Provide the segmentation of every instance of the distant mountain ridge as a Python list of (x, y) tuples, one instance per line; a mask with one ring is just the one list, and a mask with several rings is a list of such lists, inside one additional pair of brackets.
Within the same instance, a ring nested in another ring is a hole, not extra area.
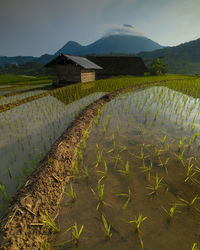
[(10, 57), (4, 56), (0, 56), (0, 66), (2, 66), (8, 64), (24, 64), (28, 62), (35, 62), (43, 64), (45, 64), (49, 61), (53, 59), (56, 56), (54, 55), (45, 54), (39, 57), (27, 56), (20, 56)]
[(109, 35), (111, 36), (106, 36), (86, 46), (83, 46), (76, 42), (72, 41), (70, 41), (64, 45), (61, 49), (56, 52), (55, 55), (64, 54), (82, 55), (83, 56), (91, 54), (97, 54), (95, 55), (104, 54), (116, 53), (129, 54), (134, 54), (138, 53), (142, 51), (152, 51), (154, 50), (163, 48), (164, 47), (157, 43), (146, 37), (139, 36), (133, 35)]
[[(143, 58), (144, 62), (149, 65), (153, 58), (162, 57), (164, 62), (168, 64), (168, 72), (171, 73), (200, 74), (200, 39), (195, 40), (181, 44), (177, 46), (171, 47), (166, 47), (162, 48), (162, 46), (145, 37), (138, 37), (130, 35), (112, 35), (100, 39), (91, 44), (87, 46), (83, 46), (76, 42), (70, 41), (53, 55), (45, 54), (39, 57), (23, 56), (12, 57), (0, 56), (0, 66), (8, 64), (24, 64), (28, 62), (34, 62), (38, 63), (43, 64), (47, 63), (60, 53), (78, 55), (82, 55), (82, 56), (94, 54), (98, 52), (105, 55), (107, 54), (136, 55)], [(140, 52), (138, 54), (137, 50), (142, 50), (145, 43), (146, 45), (146, 51)], [(133, 47), (133, 39), (138, 46)], [(148, 51), (153, 48), (156, 49), (152, 51)], [(118, 37), (118, 42), (115, 41)]]

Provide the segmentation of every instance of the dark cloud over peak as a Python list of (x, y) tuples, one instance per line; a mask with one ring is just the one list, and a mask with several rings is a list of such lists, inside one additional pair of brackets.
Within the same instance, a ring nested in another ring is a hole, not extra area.
[(132, 25), (128, 24), (123, 24), (124, 27), (134, 28)]

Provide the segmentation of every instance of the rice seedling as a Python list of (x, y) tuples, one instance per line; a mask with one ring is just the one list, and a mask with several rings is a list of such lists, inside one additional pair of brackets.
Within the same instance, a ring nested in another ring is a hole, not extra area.
[(105, 125), (107, 128), (110, 120), (111, 115), (109, 113), (106, 117), (106, 125)]
[(143, 148), (144, 144), (141, 148), (140, 156), (137, 156), (129, 152), (130, 154), (139, 159), (141, 159), (143, 164), (144, 164), (145, 159), (149, 156), (147, 155), (146, 157), (144, 154)]
[(185, 148), (182, 152), (177, 155), (175, 152), (175, 155), (177, 158), (183, 165), (184, 167), (184, 162), (183, 155), (185, 151)]
[(197, 244), (198, 243), (194, 243), (192, 247), (192, 250), (199, 250), (200, 249)]
[(114, 147), (107, 152), (110, 153), (114, 151), (116, 146), (115, 140), (115, 136), (113, 131), (112, 134), (113, 146)]
[(155, 181), (155, 185), (153, 186), (147, 187), (152, 190), (154, 190), (148, 195), (157, 195), (158, 193), (158, 189), (160, 189), (160, 188), (163, 184), (162, 183), (163, 177), (159, 178), (158, 174), (157, 172), (155, 178), (154, 176)]
[(103, 174), (103, 176), (99, 179), (98, 183), (100, 183), (103, 179), (107, 177), (107, 164), (105, 160), (104, 163), (104, 171), (96, 171)]
[(4, 199), (4, 200), (8, 202), (10, 199), (9, 195), (7, 194), (5, 186), (1, 183), (0, 184), (0, 190)]
[(179, 142), (178, 152), (180, 152), (181, 148), (182, 150), (183, 144), (186, 140), (186, 139), (185, 135), (184, 138), (183, 136)]
[(119, 124), (117, 124), (117, 128), (116, 126), (118, 133), (119, 131)]
[(161, 153), (166, 151), (166, 149), (162, 149), (162, 148), (155, 147), (155, 155), (158, 157), (160, 157)]
[(50, 244), (48, 242), (44, 242), (40, 248), (40, 250), (48, 250), (50, 248)]
[(104, 123), (102, 124), (104, 133), (106, 132), (106, 125)]
[(82, 144), (84, 151), (86, 148), (86, 141), (84, 136), (82, 139)]
[(123, 145), (118, 146), (122, 149), (118, 152), (120, 153), (128, 149), (127, 148), (125, 145)]
[(88, 165), (85, 165), (83, 169), (82, 170), (84, 177), (88, 179), (89, 177), (89, 170)]
[(190, 139), (188, 146), (190, 148), (194, 140), (195, 136), (194, 134)]
[(116, 196), (123, 197), (127, 197), (127, 199), (122, 208), (122, 209), (126, 209), (131, 199), (131, 192), (129, 187), (128, 189), (128, 194), (126, 193), (116, 193)]
[(113, 131), (112, 133), (113, 144), (113, 148), (115, 148), (116, 145), (115, 140), (115, 136)]
[(99, 109), (98, 108), (98, 112), (96, 117), (94, 121), (96, 125), (98, 124), (101, 114), (101, 110)]
[(191, 160), (194, 158), (192, 156), (189, 160), (189, 161), (186, 167), (187, 171), (186, 172), (186, 177), (184, 181), (185, 182), (190, 181), (188, 180), (192, 180), (193, 176), (198, 172), (194, 171), (193, 170), (194, 164), (191, 164)]
[(143, 172), (147, 174), (147, 180), (150, 181), (151, 177), (152, 170), (153, 166), (151, 161), (150, 165), (146, 166), (144, 163), (142, 167), (139, 168), (143, 171), (141, 172)]
[(85, 131), (85, 139), (87, 140), (89, 136), (89, 132), (87, 128)]
[(7, 167), (7, 171), (10, 179), (12, 179), (12, 175), (9, 167)]
[(70, 188), (67, 189), (66, 192), (63, 193), (72, 198), (72, 202), (74, 202), (76, 198), (76, 194), (73, 189), (72, 184), (70, 184)]
[(165, 171), (168, 176), (168, 170), (166, 166), (168, 163), (170, 159), (169, 156), (163, 163), (162, 161), (160, 157), (159, 156), (160, 166), (162, 166), (165, 170)]
[(145, 128), (143, 124), (142, 123), (141, 121), (140, 125), (139, 130), (142, 135), (146, 134), (145, 133)]
[(180, 201), (182, 201), (182, 203), (175, 203), (178, 205), (183, 206), (189, 208), (191, 208), (198, 199), (199, 201), (200, 197), (197, 195), (190, 201), (188, 201), (180, 197), (179, 198)]
[(112, 233), (110, 232), (111, 230), (111, 225), (109, 224), (108, 223), (105, 218), (103, 214), (102, 215), (102, 220), (104, 225), (104, 229), (106, 237), (106, 240), (110, 239), (112, 237)]
[(84, 160), (83, 159), (83, 156), (81, 151), (77, 150), (77, 153), (80, 161)]
[(125, 166), (125, 170), (118, 170), (119, 172), (127, 176), (131, 175), (130, 174), (130, 170), (129, 161), (127, 161)]
[(118, 154), (117, 156), (113, 157), (112, 157), (115, 161), (114, 168), (116, 169), (119, 162), (123, 163), (123, 162), (120, 155)]
[(79, 176), (80, 172), (78, 166), (78, 161), (77, 160), (73, 160), (72, 164), (72, 168), (69, 170), (71, 171), (73, 175), (69, 176), (71, 178), (77, 178)]
[(166, 140), (166, 134), (163, 138), (162, 144), (164, 144)]
[[(103, 201), (104, 191), (104, 184), (101, 185), (100, 183), (101, 179), (98, 181), (97, 188), (97, 194), (99, 202), (97, 206), (96, 210), (98, 210), (100, 205), (101, 205), (105, 202)], [(96, 195), (94, 191), (92, 190), (94, 189), (91, 189), (94, 194)]]
[(136, 232), (139, 232), (141, 225), (147, 218), (148, 217), (143, 217), (141, 213), (140, 212), (137, 218), (136, 215), (134, 220), (126, 221), (128, 223), (135, 223), (136, 227)]
[(154, 121), (158, 120), (157, 119), (158, 114), (158, 110), (156, 110), (154, 114)]
[(60, 230), (56, 225), (54, 221), (48, 213), (46, 209), (45, 214), (40, 213), (40, 215), (41, 215), (43, 219), (42, 222), (51, 228), (53, 231), (57, 232), (61, 231)]
[(198, 131), (197, 131), (194, 136), (194, 140), (195, 142), (197, 138), (200, 134), (200, 132)]
[(97, 152), (97, 162), (95, 166), (97, 167), (101, 164), (102, 160), (102, 156), (103, 150), (100, 150), (99, 146), (100, 145), (96, 144)]
[[(84, 227), (84, 225), (81, 226), (80, 230), (78, 230), (77, 223), (75, 222), (76, 223), (64, 232), (69, 232), (67, 231), (72, 230), (72, 241), (74, 241), (76, 245), (78, 245), (80, 240), (80, 237)], [(65, 243), (66, 245), (66, 242)]]
[(177, 204), (174, 204), (169, 210), (168, 212), (164, 207), (162, 207), (167, 214), (168, 216), (168, 221), (170, 222), (174, 216), (175, 212), (176, 213), (181, 211), (177, 211)]

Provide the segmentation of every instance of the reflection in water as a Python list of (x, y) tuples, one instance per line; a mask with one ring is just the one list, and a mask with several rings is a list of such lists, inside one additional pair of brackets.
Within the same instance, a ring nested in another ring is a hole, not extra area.
[(12, 96), (6, 97), (4, 97), (0, 98), (0, 105), (3, 105), (13, 102), (24, 99), (25, 98), (36, 95), (46, 92), (45, 90), (36, 90), (34, 91), (30, 91), (25, 93)]
[(0, 113), (0, 184), (6, 187), (6, 193), (0, 196), (0, 205), (3, 210), (5, 203), (5, 199), (7, 199), (7, 194), (13, 194), (18, 186), (23, 183), (26, 177), (31, 173), (38, 163), (48, 151), (55, 140), (59, 138), (65, 129), (69, 126), (72, 121), (81, 110), (88, 105), (105, 94), (106, 93), (96, 93), (83, 98), (68, 105), (66, 105), (55, 98), (51, 96), (48, 96), (19, 106), (10, 110)]

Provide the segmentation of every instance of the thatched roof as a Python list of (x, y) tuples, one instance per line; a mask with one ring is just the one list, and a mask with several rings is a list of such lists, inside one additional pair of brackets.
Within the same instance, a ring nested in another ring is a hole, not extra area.
[(50, 67), (54, 65), (60, 64), (65, 65), (70, 63), (74, 63), (84, 69), (102, 69), (102, 68), (93, 62), (84, 57), (68, 55), (64, 54), (61, 54), (55, 58), (44, 66), (46, 67)]

